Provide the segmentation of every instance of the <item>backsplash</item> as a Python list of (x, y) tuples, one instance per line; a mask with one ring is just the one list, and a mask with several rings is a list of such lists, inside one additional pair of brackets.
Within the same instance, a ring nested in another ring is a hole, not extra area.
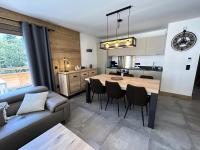
[[(157, 55), (153, 56), (132, 56), (132, 59), (129, 61), (133, 61), (131, 62), (132, 64), (139, 63), (140, 63), (141, 66), (153, 66), (153, 64), (156, 66), (163, 66), (164, 62), (164, 55)], [(113, 55), (112, 60), (118, 62), (118, 56), (114, 56)]]
[(133, 61), (136, 63), (140, 63), (140, 65), (145, 66), (152, 66), (154, 62), (155, 67), (156, 66), (163, 66), (164, 62), (164, 55), (157, 55), (153, 56), (133, 56)]

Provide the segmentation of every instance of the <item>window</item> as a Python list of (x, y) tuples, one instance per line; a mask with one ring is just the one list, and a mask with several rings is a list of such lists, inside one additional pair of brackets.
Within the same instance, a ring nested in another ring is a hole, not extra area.
[(0, 33), (0, 94), (3, 94), (10, 91), (29, 86), (32, 84), (31, 77), (29, 70), (27, 59), (23, 42), (23, 40), (22, 36), (8, 34)]

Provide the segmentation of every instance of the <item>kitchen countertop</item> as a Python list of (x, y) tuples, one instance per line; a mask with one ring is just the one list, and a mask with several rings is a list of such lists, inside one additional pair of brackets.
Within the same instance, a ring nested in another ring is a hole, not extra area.
[(147, 71), (151, 71), (162, 72), (162, 70), (148, 69), (143, 69), (138, 67), (136, 68), (125, 68), (111, 67), (107, 67), (107, 69), (123, 69), (132, 70), (136, 70)]
[(68, 74), (82, 72), (92, 70), (97, 70), (94, 68), (87, 68), (87, 69), (73, 70), (72, 70), (65, 72), (63, 71), (62, 73), (61, 71), (57, 73), (62, 74)]

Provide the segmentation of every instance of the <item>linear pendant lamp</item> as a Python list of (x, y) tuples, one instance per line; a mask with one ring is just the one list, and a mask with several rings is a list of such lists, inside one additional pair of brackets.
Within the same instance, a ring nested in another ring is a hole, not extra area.
[[(107, 18), (107, 40), (103, 42), (100, 42), (100, 49), (104, 49), (105, 50), (121, 48), (135, 47), (136, 45), (136, 38), (134, 37), (129, 37), (129, 26), (130, 14), (130, 10), (132, 7), (133, 6), (128, 6), (110, 13), (106, 14)], [(125, 11), (125, 10), (129, 10), (128, 19), (128, 34), (127, 38), (118, 38), (118, 31), (120, 27), (120, 23), (124, 20), (120, 18), (120, 12)], [(117, 14), (117, 21), (116, 36), (115, 40), (108, 40), (108, 17), (111, 15), (115, 15), (113, 14)]]

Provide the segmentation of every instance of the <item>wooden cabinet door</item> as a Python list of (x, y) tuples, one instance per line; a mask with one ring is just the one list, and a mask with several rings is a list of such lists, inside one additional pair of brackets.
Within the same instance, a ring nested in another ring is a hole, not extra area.
[(164, 54), (165, 45), (165, 41), (166, 39), (165, 35), (160, 35), (162, 36), (149, 37), (147, 38), (146, 43), (146, 54), (149, 55), (157, 55)]
[(59, 84), (60, 89), (60, 93), (66, 96), (70, 95), (69, 94), (68, 89), (68, 79), (67, 75), (63, 74), (58, 74)]
[(95, 69), (91, 70), (89, 72), (89, 77), (91, 77), (97, 75), (97, 70)]
[(85, 79), (89, 77), (89, 72), (87, 71), (83, 71), (85, 72), (81, 72), (81, 89), (85, 89), (86, 85), (86, 83)]
[(69, 75), (69, 86), (70, 94), (72, 94), (80, 91), (81, 87), (81, 82), (80, 73), (72, 73), (70, 74)]

